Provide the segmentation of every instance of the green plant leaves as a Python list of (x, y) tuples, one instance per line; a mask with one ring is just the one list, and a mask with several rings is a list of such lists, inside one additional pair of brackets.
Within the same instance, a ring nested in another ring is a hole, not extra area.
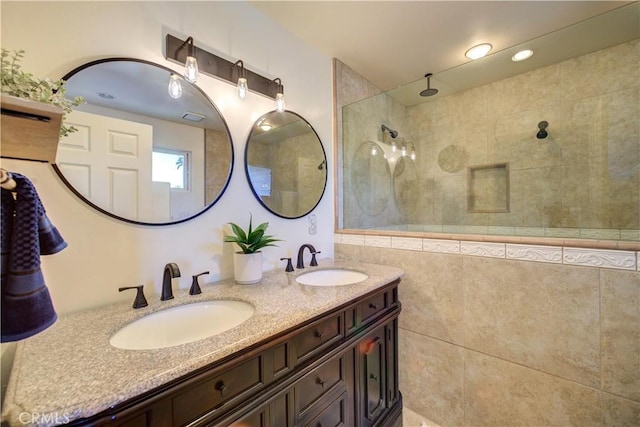
[(250, 216), (249, 226), (246, 232), (241, 227), (234, 223), (229, 223), (234, 235), (230, 236), (225, 236), (224, 241), (235, 243), (239, 246), (243, 253), (247, 254), (254, 253), (265, 247), (272, 246), (278, 246), (273, 243), (282, 240), (274, 238), (274, 236), (265, 234), (266, 230), (268, 226), (268, 222), (260, 224), (254, 229), (252, 227), (252, 217)]
[[(14, 51), (11, 53), (6, 49), (2, 48), (1, 55), (1, 92), (5, 94), (21, 98), (58, 106), (64, 110), (65, 114), (71, 112), (73, 106), (77, 106), (85, 102), (82, 97), (77, 97), (72, 100), (65, 97), (66, 88), (62, 79), (56, 81), (46, 78), (40, 78), (21, 70), (20, 62), (24, 56), (24, 50)], [(77, 130), (72, 126), (65, 126), (63, 118), (63, 124), (60, 131), (60, 137), (65, 136)]]

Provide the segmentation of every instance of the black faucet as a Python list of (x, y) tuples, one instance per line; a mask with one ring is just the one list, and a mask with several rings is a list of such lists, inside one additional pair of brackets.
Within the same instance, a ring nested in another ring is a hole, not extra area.
[(201, 289), (198, 282), (198, 277), (207, 274), (209, 274), (209, 271), (205, 271), (205, 272), (195, 275), (192, 276), (192, 283), (189, 292), (190, 295), (194, 295), (201, 294)]
[(138, 309), (144, 307), (146, 307), (148, 304), (143, 292), (143, 285), (138, 286), (126, 287), (121, 287), (117, 290), (120, 292), (131, 289), (136, 289), (137, 291), (133, 306), (134, 309)]
[(296, 268), (300, 269), (304, 268), (304, 261), (303, 257), (305, 248), (308, 248), (312, 256), (311, 263), (310, 261), (310, 266), (318, 266), (317, 261), (315, 255), (321, 253), (320, 251), (316, 251), (314, 247), (310, 244), (303, 244), (299, 249), (297, 259), (297, 263)]
[(175, 263), (169, 263), (165, 265), (164, 270), (162, 288), (161, 299), (162, 301), (169, 300), (174, 298), (172, 290), (172, 278), (181, 277), (181, 274), (178, 265)]

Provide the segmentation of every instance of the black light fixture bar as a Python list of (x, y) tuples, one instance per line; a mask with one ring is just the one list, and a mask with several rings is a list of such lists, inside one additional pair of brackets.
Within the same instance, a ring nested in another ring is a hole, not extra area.
[[(207, 75), (225, 80), (236, 86), (239, 77), (242, 77), (242, 72), (240, 67), (234, 63), (193, 45), (193, 50), (192, 54), (197, 60), (199, 71)], [(276, 100), (278, 86), (272, 80), (245, 68), (244, 72), (248, 83), (249, 91), (259, 93)], [(166, 48), (165, 55), (166, 59), (179, 64), (184, 65), (188, 51), (185, 41), (171, 35), (167, 33), (166, 40)]]

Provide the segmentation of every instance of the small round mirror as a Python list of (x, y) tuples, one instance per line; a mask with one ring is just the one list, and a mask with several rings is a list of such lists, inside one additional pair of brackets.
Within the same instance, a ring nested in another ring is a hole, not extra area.
[(321, 199), (325, 189), (327, 180), (327, 161), (325, 151), (317, 134), (310, 124), (298, 114), (290, 111), (279, 112), (272, 111), (259, 118), (252, 128), (246, 145), (245, 162), (245, 169), (248, 181), (255, 196), (263, 206), (276, 215), (288, 219), (298, 218), (308, 214), (315, 208)]
[[(96, 209), (112, 217), (128, 222), (147, 225), (162, 225), (179, 223), (198, 216), (209, 208), (220, 198), (227, 186), (232, 173), (233, 151), (231, 136), (224, 118), (204, 92), (167, 68), (144, 60), (121, 58), (112, 58), (91, 62), (78, 67), (64, 77), (67, 97), (82, 96), (86, 101), (65, 117), (65, 124), (78, 129), (60, 140), (54, 167), (59, 176), (78, 197)], [(174, 85), (172, 93), (168, 91), (170, 80)]]

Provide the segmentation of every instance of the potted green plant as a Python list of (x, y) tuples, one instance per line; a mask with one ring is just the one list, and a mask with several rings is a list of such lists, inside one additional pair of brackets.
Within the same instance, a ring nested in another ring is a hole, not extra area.
[(252, 217), (250, 216), (249, 226), (246, 231), (241, 227), (234, 223), (229, 223), (234, 234), (225, 236), (224, 241), (234, 243), (240, 247), (241, 251), (234, 252), (234, 276), (237, 283), (242, 284), (251, 284), (259, 282), (262, 277), (262, 253), (260, 249), (270, 246), (278, 246), (273, 244), (281, 239), (276, 239), (271, 235), (265, 234), (268, 225), (268, 221), (263, 223), (254, 228), (252, 226)]

